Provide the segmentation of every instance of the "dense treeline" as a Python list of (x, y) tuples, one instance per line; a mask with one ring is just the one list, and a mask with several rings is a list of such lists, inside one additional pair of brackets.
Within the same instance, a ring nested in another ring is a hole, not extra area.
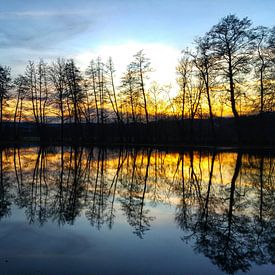
[(115, 68), (111, 56), (105, 63), (100, 57), (91, 61), (89, 66), (83, 74), (72, 59), (67, 60), (60, 58), (50, 64), (40, 60), (37, 65), (31, 61), (27, 64), (24, 74), (12, 79), (10, 67), (0, 66), (0, 126), (1, 138), (7, 132), (3, 130), (3, 121), (13, 122), (13, 135), (17, 137), (20, 133), (21, 123), (26, 121), (35, 123), (38, 136), (45, 136), (45, 125), (58, 122), (60, 130), (58, 135), (63, 141), (65, 124), (70, 126), (73, 130), (70, 135), (80, 136), (76, 131), (83, 124), (103, 125), (113, 123), (117, 124), (117, 130), (121, 132), (120, 125), (131, 124), (139, 125), (143, 123), (147, 125), (165, 120), (176, 120), (180, 128), (181, 136), (187, 136), (191, 140), (194, 136), (196, 131), (197, 119), (207, 119), (207, 124), (211, 131), (207, 134), (212, 141), (218, 137), (217, 118), (233, 115), (234, 119), (234, 128), (228, 135), (237, 135), (238, 139), (242, 139), (241, 130), (243, 126), (240, 119), (241, 115), (254, 114), (261, 114), (274, 111), (275, 67), (275, 27), (269, 28), (261, 26), (254, 28), (251, 21), (247, 18), (240, 19), (233, 15), (228, 15), (210, 29), (204, 36), (196, 38), (194, 42), (194, 49), (184, 49), (176, 70), (179, 89), (176, 96), (169, 85), (161, 86), (150, 80), (150, 74), (152, 70), (149, 59), (142, 50), (136, 53), (120, 80), (120, 85), (115, 77)]

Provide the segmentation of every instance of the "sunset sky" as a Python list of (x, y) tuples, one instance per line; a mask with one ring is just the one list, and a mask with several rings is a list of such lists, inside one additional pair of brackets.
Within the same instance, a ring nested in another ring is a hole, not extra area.
[(53, 60), (60, 56), (66, 58), (75, 58), (79, 66), (84, 69), (92, 58), (100, 55), (104, 58), (113, 57), (118, 74), (123, 71), (134, 53), (142, 48), (150, 59), (155, 70), (154, 76), (155, 80), (168, 83), (173, 81), (175, 73), (175, 66), (180, 55), (180, 51), (186, 46), (192, 47), (192, 40), (197, 36), (203, 35), (207, 31), (223, 17), (231, 13), (241, 18), (247, 16), (253, 21), (254, 25), (261, 25), (270, 26), (274, 25), (275, 0), (172, 0), (168, 1), (154, 0), (103, 0), (99, 1), (93, 0), (23, 0), (1, 0), (0, 17), (0, 49), (1, 65), (7, 65), (13, 68), (13, 74), (22, 73), (28, 60), (37, 60), (41, 57), (48, 61)]

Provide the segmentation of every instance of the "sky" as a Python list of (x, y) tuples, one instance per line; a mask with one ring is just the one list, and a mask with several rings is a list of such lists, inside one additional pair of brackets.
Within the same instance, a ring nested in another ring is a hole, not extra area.
[(38, 61), (40, 57), (49, 63), (58, 57), (75, 58), (79, 67), (83, 70), (87, 67), (91, 59), (99, 55), (104, 59), (112, 55), (118, 76), (123, 72), (135, 53), (142, 49), (150, 59), (154, 71), (151, 77), (162, 84), (173, 83), (175, 78), (175, 67), (180, 56), (181, 50), (187, 46), (192, 48), (194, 38), (201, 36), (206, 32), (223, 17), (229, 14), (236, 14), (239, 18), (247, 17), (252, 20), (254, 26), (260, 25), (269, 26), (275, 25), (275, 0), (139, 0), (23, 0), (0, 0), (0, 64), (10, 66), (13, 74), (23, 73), (28, 60)]

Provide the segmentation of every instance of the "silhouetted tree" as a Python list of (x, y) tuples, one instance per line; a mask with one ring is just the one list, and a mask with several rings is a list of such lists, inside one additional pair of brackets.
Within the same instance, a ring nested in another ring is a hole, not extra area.
[(134, 60), (130, 63), (130, 67), (135, 76), (135, 78), (137, 85), (137, 89), (141, 92), (141, 96), (143, 101), (143, 106), (145, 113), (146, 122), (148, 125), (149, 119), (149, 115), (148, 108), (146, 91), (145, 86), (145, 81), (148, 76), (148, 73), (152, 70), (150, 66), (150, 59), (146, 57), (142, 49), (133, 56)]
[(153, 82), (149, 90), (149, 96), (150, 94), (149, 101), (150, 104), (153, 108), (154, 121), (156, 122), (158, 121), (159, 111), (159, 98), (162, 90), (160, 88), (157, 83), (158, 82)]
[(107, 73), (108, 80), (107, 83), (108, 84), (106, 89), (108, 94), (108, 97), (112, 107), (114, 113), (115, 113), (117, 120), (118, 123), (121, 122), (120, 114), (118, 106), (117, 94), (114, 82), (114, 76), (115, 70), (113, 62), (111, 57), (109, 57), (109, 58), (106, 65)]
[(96, 69), (97, 83), (96, 81), (99, 98), (99, 103), (100, 119), (101, 125), (104, 124), (107, 118), (106, 109), (107, 98), (106, 87), (105, 65), (102, 61), (100, 57), (98, 57), (96, 61)]
[[(125, 105), (124, 113), (125, 111), (126, 113), (126, 118), (127, 122), (129, 122), (128, 112), (132, 113), (131, 114), (131, 119), (134, 124), (137, 120), (137, 108), (139, 100), (139, 92), (137, 88), (137, 86), (136, 77), (131, 65), (127, 65), (127, 70), (122, 77), (121, 82), (121, 92), (120, 94)], [(129, 108), (130, 110), (127, 109)]]
[(180, 88), (179, 103), (180, 101), (181, 111), (181, 118), (182, 122), (185, 117), (186, 107), (186, 100), (188, 85), (190, 83), (190, 79), (192, 71), (192, 61), (191, 63), (189, 52), (188, 54), (188, 49), (187, 49), (183, 51), (183, 56), (182, 56), (176, 69), (177, 75), (178, 75), (178, 79), (177, 80)]
[(94, 99), (94, 101), (96, 112), (96, 121), (98, 125), (100, 121), (99, 106), (99, 97), (97, 89), (97, 72), (96, 65), (94, 60), (93, 59), (90, 63), (90, 64), (86, 71), (86, 76), (87, 74), (89, 78), (90, 88), (91, 88)]
[(210, 48), (213, 56), (218, 59), (217, 66), (217, 73), (227, 81), (228, 85), (228, 91), (230, 95), (230, 100), (232, 112), (235, 118), (240, 117), (236, 106), (236, 100), (237, 94), (236, 85), (240, 76), (244, 73), (249, 73), (249, 61), (251, 57), (251, 38), (250, 33), (251, 21), (247, 18), (240, 19), (233, 15), (229, 15), (221, 19), (219, 23), (213, 26), (207, 34), (209, 38)]
[(68, 88), (68, 97), (70, 101), (72, 108), (72, 113), (75, 125), (81, 122), (81, 104), (84, 96), (83, 94), (83, 90), (81, 85), (82, 77), (78, 68), (77, 68), (73, 59), (69, 59), (71, 60), (67, 60), (65, 67), (66, 76)]
[(65, 111), (66, 110), (65, 97), (68, 96), (68, 88), (66, 74), (66, 63), (64, 59), (58, 58), (56, 62), (52, 63), (52, 64), (49, 69), (49, 77), (53, 86), (54, 86), (54, 91), (51, 96), (51, 99), (58, 109), (58, 116), (60, 117), (61, 127), (61, 140), (63, 140), (64, 136)]
[(271, 61), (271, 74), (270, 78), (271, 78), (270, 86), (271, 90), (269, 95), (268, 104), (270, 107), (267, 108), (271, 111), (274, 111), (275, 101), (275, 94), (274, 90), (275, 86), (274, 84), (275, 74), (274, 70), (272, 70), (273, 67), (274, 69), (275, 63), (275, 26), (271, 28), (269, 32), (269, 37), (267, 46), (270, 53), (269, 60)]
[(212, 132), (214, 138), (215, 136), (215, 130), (212, 106), (211, 93), (211, 88), (213, 84), (214, 72), (215, 59), (214, 58), (211, 54), (211, 47), (210, 40), (209, 36), (205, 36), (195, 40), (197, 52), (193, 57), (193, 61), (197, 69), (198, 69), (200, 78), (203, 80), (208, 106), (209, 111), (209, 115), (211, 122)]
[(268, 47), (269, 33), (270, 35), (268, 28), (261, 26), (259, 26), (253, 30), (254, 41), (255, 45), (255, 57), (251, 60), (253, 60), (253, 64), (252, 65), (254, 69), (256, 77), (256, 81), (258, 82), (259, 80), (259, 87), (257, 87), (259, 91), (260, 99), (259, 110), (260, 108), (260, 113), (263, 113), (265, 109), (265, 102), (266, 94), (268, 94), (268, 87), (270, 83), (270, 80), (268, 76), (268, 70), (271, 65), (270, 59), (270, 55)]
[(42, 58), (36, 66), (34, 62), (30, 61), (26, 68), (25, 72), (25, 76), (28, 84), (27, 85), (28, 89), (27, 90), (27, 99), (31, 100), (32, 108), (32, 112), (37, 128), (40, 139), (45, 137), (44, 133), (43, 135), (44, 127), (41, 126), (47, 124), (46, 117), (46, 110), (48, 106), (49, 89), (48, 84), (48, 78), (47, 67)]
[[(14, 79), (14, 81), (16, 92), (17, 93), (15, 109), (14, 114), (14, 118), (13, 120), (15, 129), (18, 129), (22, 119), (23, 113), (23, 101), (25, 98), (27, 94), (28, 90), (28, 80), (25, 76), (21, 75), (18, 76), (18, 77)], [(16, 123), (18, 122), (18, 127), (17, 127)], [(17, 133), (15, 130), (15, 135), (17, 135)], [(17, 120), (18, 117), (18, 121)]]
[(38, 97), (36, 98), (36, 102), (38, 102), (37, 113), (39, 117), (39, 123), (44, 125), (47, 121), (46, 120), (46, 110), (48, 98), (48, 80), (47, 67), (43, 60), (41, 59), (38, 64), (37, 67), (37, 73)]
[(1, 137), (3, 135), (2, 131), (3, 115), (3, 111), (5, 102), (8, 98), (9, 96), (9, 91), (11, 87), (11, 81), (10, 68), (8, 67), (2, 67), (0, 64), (0, 133)]

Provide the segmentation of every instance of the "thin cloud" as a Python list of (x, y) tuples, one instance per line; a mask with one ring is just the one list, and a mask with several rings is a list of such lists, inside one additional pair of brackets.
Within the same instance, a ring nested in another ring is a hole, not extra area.
[[(0, 48), (25, 48), (37, 50), (48, 48), (70, 39), (84, 32), (92, 26), (94, 21), (92, 16), (88, 16), (90, 13), (82, 11), (68, 12), (64, 11), (60, 12), (43, 12), (25, 12), (3, 13), (0, 14), (0, 18), (6, 16), (7, 20), (2, 20), (0, 27)], [(12, 16), (23, 19), (21, 20), (12, 20)]]
[(89, 11), (27, 11), (19, 12), (13, 11), (15, 12), (0, 12), (0, 20), (20, 19), (30, 18), (38, 18), (38, 19), (42, 17), (57, 17), (62, 16), (60, 17), (67, 16), (84, 16), (91, 15), (93, 14)]

